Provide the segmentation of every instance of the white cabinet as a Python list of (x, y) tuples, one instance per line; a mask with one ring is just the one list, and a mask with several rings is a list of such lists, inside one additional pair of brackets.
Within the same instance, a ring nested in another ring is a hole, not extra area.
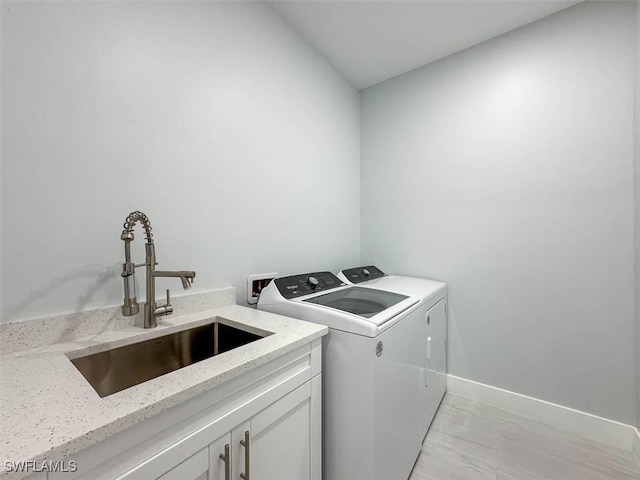
[(312, 399), (313, 381), (309, 381), (236, 427), (230, 432), (231, 446), (230, 450), (231, 460), (231, 478), (270, 480), (311, 480), (313, 472), (311, 456), (314, 441), (319, 441), (310, 416), (314, 407)]
[(310, 452), (313, 434), (310, 421), (311, 403), (311, 382), (307, 382), (295, 390), (236, 427), (230, 433), (230, 449), (231, 467), (230, 478), (250, 480), (254, 479), (267, 480), (309, 480), (311, 476)]
[(79, 469), (75, 474), (49, 474), (49, 480), (108, 480), (241, 480), (321, 480), (321, 338), (315, 341), (140, 423), (68, 459), (76, 461)]

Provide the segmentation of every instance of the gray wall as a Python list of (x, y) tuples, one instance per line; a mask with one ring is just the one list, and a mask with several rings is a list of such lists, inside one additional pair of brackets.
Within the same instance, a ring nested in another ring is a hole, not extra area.
[[(2, 2), (2, 317), (2, 321), (117, 304), (120, 300), (121, 224), (129, 210), (142, 209), (152, 218), (161, 268), (197, 269), (197, 290), (236, 285), (239, 303), (244, 303), (246, 274), (277, 269), (283, 274), (325, 268), (336, 270), (360, 262), (360, 136), (358, 92), (265, 4), (216, 2), (211, 4), (35, 3)], [(640, 295), (636, 295), (635, 333), (636, 400), (634, 409), (633, 280), (633, 182), (635, 177), (636, 287), (640, 282), (640, 142), (636, 142), (634, 178), (632, 174), (633, 5), (585, 4), (362, 92), (362, 257), (390, 271), (447, 280), (451, 289), (451, 370), (454, 374), (626, 422), (640, 421)], [(159, 286), (181, 293), (177, 283), (168, 281)], [(142, 245), (134, 245), (135, 257), (142, 262)]]
[[(359, 262), (359, 92), (266, 4), (238, 2), (135, 2), (2, 2), (2, 321), (118, 304), (123, 296), (119, 268), (123, 257), (122, 224), (129, 211), (140, 209), (152, 220), (160, 269), (196, 269), (196, 289), (237, 286), (239, 303), (246, 302), (246, 275), (277, 270), (283, 274), (315, 269), (337, 269)], [(183, 293), (178, 281), (161, 280), (157, 292), (171, 286), (174, 294)], [(134, 260), (144, 262), (141, 232), (134, 246)], [(139, 296), (145, 298), (140, 274)]]
[(634, 206), (635, 244), (635, 329), (636, 375), (635, 379), (636, 393), (636, 426), (640, 427), (640, 31), (640, 2), (636, 2), (636, 64), (635, 87), (635, 130), (634, 137), (635, 141), (634, 158), (634, 184), (635, 204)]
[(361, 92), (362, 261), (375, 263), (387, 271), (445, 280), (450, 286), (450, 373), (627, 423), (635, 422), (633, 284), (633, 110), (635, 19), (633, 3), (594, 3), (590, 1)]

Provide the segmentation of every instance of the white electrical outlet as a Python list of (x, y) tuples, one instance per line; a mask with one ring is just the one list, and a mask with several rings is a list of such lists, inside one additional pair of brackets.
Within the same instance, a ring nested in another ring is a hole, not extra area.
[(258, 300), (261, 290), (269, 284), (271, 280), (272, 280), (278, 276), (277, 272), (272, 273), (260, 274), (253, 274), (248, 277), (247, 286), (247, 300), (250, 305), (257, 304)]

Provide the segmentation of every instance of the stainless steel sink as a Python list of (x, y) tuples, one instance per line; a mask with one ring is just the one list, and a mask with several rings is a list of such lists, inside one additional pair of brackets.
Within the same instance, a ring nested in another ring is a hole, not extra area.
[(94, 354), (71, 359), (73, 364), (87, 380), (100, 396), (104, 397), (176, 370), (260, 339), (271, 334), (265, 331), (262, 335), (250, 332), (219, 322), (209, 324)]

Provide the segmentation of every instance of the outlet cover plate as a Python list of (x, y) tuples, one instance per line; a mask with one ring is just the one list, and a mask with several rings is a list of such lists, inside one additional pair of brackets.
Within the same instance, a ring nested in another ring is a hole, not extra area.
[(272, 273), (254, 274), (248, 276), (247, 287), (247, 300), (248, 304), (253, 305), (257, 304), (259, 295), (259, 291), (267, 285), (269, 281), (270, 281), (278, 276), (277, 271)]

